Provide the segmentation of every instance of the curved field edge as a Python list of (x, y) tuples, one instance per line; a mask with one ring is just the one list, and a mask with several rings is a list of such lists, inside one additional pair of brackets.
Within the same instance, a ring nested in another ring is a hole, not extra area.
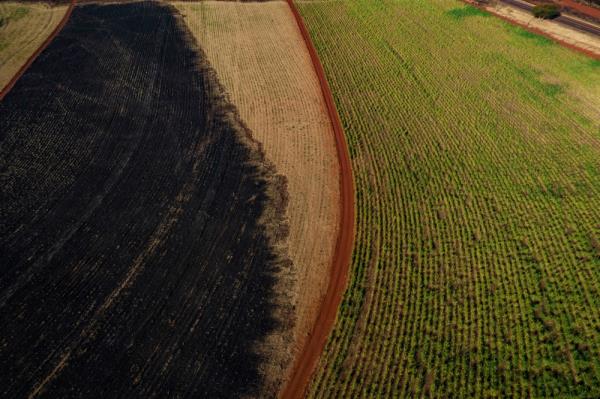
[(38, 58), (0, 104), (0, 148), (3, 220), (0, 237), (0, 253), (4, 263), (0, 279), (1, 336), (0, 361), (3, 396), (99, 396), (162, 397), (177, 394), (205, 397), (259, 396), (262, 382), (260, 366), (265, 359), (286, 354), (265, 352), (263, 338), (277, 330), (285, 335), (294, 319), (290, 303), (273, 290), (290, 263), (281, 242), (288, 234), (284, 214), (287, 198), (284, 178), (274, 170), (224, 94), (215, 73), (171, 9), (156, 2), (77, 6), (69, 23)]
[(599, 395), (600, 307), (600, 173), (600, 64), (505, 22), (476, 15), (454, 18), (461, 2), (355, 1), (297, 2), (325, 68), (348, 139), (357, 189), (357, 234), (349, 284), (335, 326), (309, 390), (309, 397), (399, 396), (516, 397), (591, 397)]
[[(266, 156), (275, 166), (278, 172), (286, 177), (289, 197), (286, 215), (288, 220), (289, 234), (285, 244), (292, 264), (293, 284), (285, 289), (292, 298), (296, 316), (293, 331), (293, 343), (277, 344), (278, 336), (269, 337), (272, 345), (293, 358), (303, 347), (312, 330), (329, 282), (335, 249), (338, 237), (340, 207), (339, 188), (340, 172), (334, 133), (321, 88), (308, 51), (289, 6), (285, 1), (255, 2), (236, 2), (205, 1), (170, 3), (178, 8), (190, 30), (201, 43), (210, 63), (217, 72), (231, 102), (235, 104), (243, 120), (252, 132), (253, 137), (261, 143)], [(289, 374), (291, 362), (283, 364), (274, 360), (271, 364), (266, 364), (267, 384), (279, 390)]]
[(72, 11), (76, 0), (72, 0), (68, 6), (55, 5), (51, 7), (44, 3), (28, 3), (12, 2), (0, 3), (0, 56), (2, 60), (0, 64), (0, 101), (4, 98), (20, 77), (36, 58), (65, 25)]
[(340, 225), (328, 289), (323, 299), (314, 327), (308, 340), (295, 360), (290, 378), (280, 394), (283, 398), (304, 397), (317, 363), (322, 353), (337, 316), (338, 309), (347, 284), (349, 267), (355, 240), (355, 202), (354, 180), (346, 138), (324, 70), (303, 19), (293, 0), (287, 0), (310, 55), (315, 71), (319, 80), (322, 92), (333, 128), (340, 167), (340, 204), (341, 208)]

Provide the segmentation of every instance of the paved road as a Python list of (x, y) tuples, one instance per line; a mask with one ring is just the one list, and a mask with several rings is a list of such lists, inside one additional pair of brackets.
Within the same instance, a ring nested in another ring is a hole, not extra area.
[(526, 11), (530, 11), (533, 9), (533, 5), (517, 0), (501, 0), (501, 2), (511, 5), (517, 8), (522, 9)]
[[(600, 37), (600, 27), (594, 25), (565, 15), (562, 15), (554, 20), (560, 23), (583, 32), (589, 33)], [(501, 2), (526, 11), (531, 12), (533, 8), (532, 4), (519, 0), (501, 0)]]
[(592, 34), (600, 37), (600, 27), (584, 22), (580, 20), (576, 19), (563, 15), (562, 15), (555, 19), (562, 24), (584, 32)]

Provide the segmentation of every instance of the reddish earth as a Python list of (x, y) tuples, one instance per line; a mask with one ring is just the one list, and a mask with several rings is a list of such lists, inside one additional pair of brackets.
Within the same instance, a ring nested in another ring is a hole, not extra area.
[(600, 21), (600, 9), (585, 5), (580, 3), (573, 0), (558, 0), (557, 2), (562, 6), (576, 11), (587, 15)]
[(300, 398), (304, 397), (309, 382), (336, 318), (337, 312), (346, 286), (349, 266), (353, 249), (355, 216), (354, 211), (354, 184), (349, 153), (340, 119), (322, 66), (308, 31), (298, 10), (292, 0), (287, 0), (309, 52), (316, 73), (319, 80), (329, 116), (332, 123), (340, 166), (340, 193), (341, 205), (340, 228), (331, 270), (331, 278), (313, 329), (304, 347), (296, 359), (292, 373), (288, 382), (281, 393), (281, 398)]
[(63, 18), (60, 22), (48, 37), (39, 47), (28, 59), (25, 63), (17, 72), (13, 77), (7, 84), (0, 92), (0, 101), (2, 101), (6, 94), (10, 91), (17, 81), (30, 66), (33, 62), (39, 55), (50, 43), (64, 27), (70, 17), (76, 2), (76, 0), (71, 0), (70, 4)]

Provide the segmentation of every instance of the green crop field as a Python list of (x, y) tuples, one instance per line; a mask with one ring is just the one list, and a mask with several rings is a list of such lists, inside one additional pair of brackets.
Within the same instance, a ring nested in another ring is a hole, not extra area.
[(600, 63), (453, 0), (372, 0), (314, 1), (298, 2), (326, 70), (349, 143), (357, 188), (357, 235), (349, 284), (334, 328), (309, 390), (312, 397), (553, 397), (600, 398)]

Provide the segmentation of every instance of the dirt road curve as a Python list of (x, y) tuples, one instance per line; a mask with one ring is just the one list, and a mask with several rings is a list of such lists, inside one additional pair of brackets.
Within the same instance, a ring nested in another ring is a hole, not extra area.
[(308, 31), (298, 10), (292, 0), (287, 0), (307, 47), (322, 89), (323, 95), (333, 127), (340, 166), (340, 192), (341, 204), (340, 229), (332, 265), (330, 282), (311, 334), (295, 362), (290, 380), (281, 393), (280, 397), (287, 399), (292, 398), (300, 398), (304, 396), (317, 362), (325, 346), (327, 339), (335, 321), (338, 308), (345, 290), (354, 242), (354, 226), (355, 222), (354, 205), (354, 184), (349, 154), (341, 122), (322, 66)]
[(16, 82), (30, 66), (33, 62), (39, 55), (49, 44), (63, 28), (69, 19), (70, 17), (76, 2), (76, 0), (71, 0), (70, 4), (63, 18), (59, 23), (54, 30), (48, 37), (39, 47), (28, 59), (25, 63), (17, 72), (13, 77), (7, 84), (0, 92), (0, 101), (2, 101), (6, 95), (12, 88)]

